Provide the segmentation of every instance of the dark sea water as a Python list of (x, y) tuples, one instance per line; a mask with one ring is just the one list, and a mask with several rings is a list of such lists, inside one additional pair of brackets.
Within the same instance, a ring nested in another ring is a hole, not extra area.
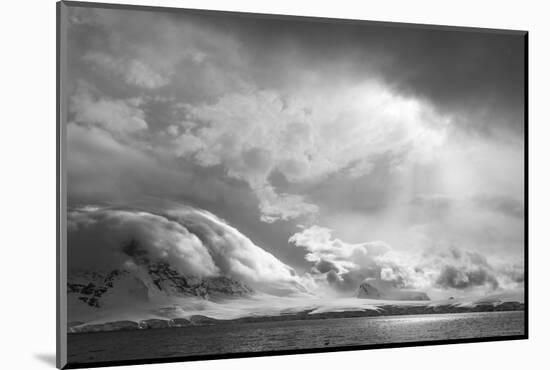
[(81, 363), (105, 361), (145, 359), (199, 355), (296, 349), (326, 348), (344, 346), (454, 339), (518, 335), (524, 334), (524, 311), (498, 312), (372, 317), (327, 319), (320, 320), (247, 323), (117, 332), (87, 333), (68, 335), (68, 345), (69, 363)]

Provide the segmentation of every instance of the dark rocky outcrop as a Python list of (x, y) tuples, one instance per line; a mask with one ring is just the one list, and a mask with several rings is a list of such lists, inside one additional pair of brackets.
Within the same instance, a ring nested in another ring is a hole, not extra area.
[(77, 280), (81, 281), (83, 280), (88, 282), (84, 283), (77, 283), (71, 282), (71, 278), (75, 278), (70, 276), (67, 285), (67, 290), (68, 294), (77, 294), (79, 300), (92, 307), (98, 308), (101, 307), (101, 298), (109, 289), (113, 287), (116, 280), (122, 276), (129, 273), (126, 271), (116, 269), (104, 276), (96, 272), (78, 274)]
[(148, 271), (155, 286), (160, 290), (168, 293), (172, 295), (197, 296), (208, 299), (213, 298), (221, 298), (242, 297), (253, 293), (253, 290), (248, 287), (244, 284), (227, 277), (222, 276), (202, 278), (191, 277), (181, 275), (175, 270), (171, 268), (169, 264), (165, 262), (148, 265)]
[(240, 282), (224, 276), (199, 278), (191, 276), (185, 276), (179, 273), (166, 262), (158, 262), (139, 267), (145, 274), (116, 269), (105, 275), (95, 272), (84, 272), (69, 276), (67, 287), (68, 294), (75, 295), (78, 300), (91, 307), (98, 309), (103, 306), (105, 294), (115, 287), (123, 279), (132, 279), (136, 292), (139, 286), (141, 296), (147, 297), (147, 291), (156, 290), (170, 296), (187, 297), (192, 296), (212, 300), (217, 300), (247, 296), (254, 293), (252, 289)]

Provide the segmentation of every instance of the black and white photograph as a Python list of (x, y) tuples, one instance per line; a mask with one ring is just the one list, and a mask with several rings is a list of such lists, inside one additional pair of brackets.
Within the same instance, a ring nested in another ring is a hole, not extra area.
[(59, 128), (58, 136), (61, 164), (60, 254), (65, 258), (60, 271), (60, 327), (68, 367), (312, 352), (527, 338), (526, 137), (526, 72), (527, 32), (293, 16), (64, 2), (58, 5)]

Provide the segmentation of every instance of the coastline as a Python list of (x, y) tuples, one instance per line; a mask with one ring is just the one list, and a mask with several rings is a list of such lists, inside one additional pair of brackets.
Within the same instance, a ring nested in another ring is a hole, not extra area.
[(172, 328), (178, 328), (194, 326), (224, 325), (238, 323), (271, 322), (301, 320), (317, 320), (341, 318), (374, 317), (441, 314), (452, 314), (482, 312), (524, 311), (524, 303), (516, 302), (504, 302), (496, 304), (481, 304), (474, 306), (465, 306), (449, 304), (443, 305), (380, 305), (377, 310), (357, 310), (322, 312), (313, 313), (314, 309), (309, 309), (293, 313), (269, 316), (249, 316), (232, 319), (218, 319), (201, 315), (195, 315), (185, 318), (160, 319), (162, 318), (137, 321), (123, 320), (97, 324), (75, 323), (69, 323), (68, 334), (77, 334), (84, 333), (141, 330)]

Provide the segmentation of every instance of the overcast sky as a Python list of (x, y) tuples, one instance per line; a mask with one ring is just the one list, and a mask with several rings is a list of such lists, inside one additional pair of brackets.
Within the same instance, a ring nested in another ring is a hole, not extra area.
[[(524, 40), (520, 33), (441, 30), (365, 23), (188, 12), (171, 13), (71, 7), (69, 15), (68, 79), (69, 111), (67, 120), (69, 205), (72, 210), (69, 241), (80, 243), (82, 256), (97, 246), (98, 231), (104, 232), (115, 222), (142, 236), (180, 234), (164, 243), (170, 259), (181, 260), (182, 272), (198, 274), (232, 274), (250, 282), (277, 279), (348, 294), (367, 276), (389, 280), (400, 286), (426, 290), (436, 295), (523, 287), (524, 209)], [(211, 231), (236, 247), (235, 251), (213, 255)], [(268, 264), (243, 263), (241, 247)], [(93, 219), (98, 224), (96, 233), (82, 235), (82, 226)], [(192, 244), (188, 234), (197, 235), (204, 248)], [(189, 265), (189, 256), (206, 255)], [(182, 230), (167, 226), (176, 219)], [(246, 272), (231, 261), (250, 267)]]

